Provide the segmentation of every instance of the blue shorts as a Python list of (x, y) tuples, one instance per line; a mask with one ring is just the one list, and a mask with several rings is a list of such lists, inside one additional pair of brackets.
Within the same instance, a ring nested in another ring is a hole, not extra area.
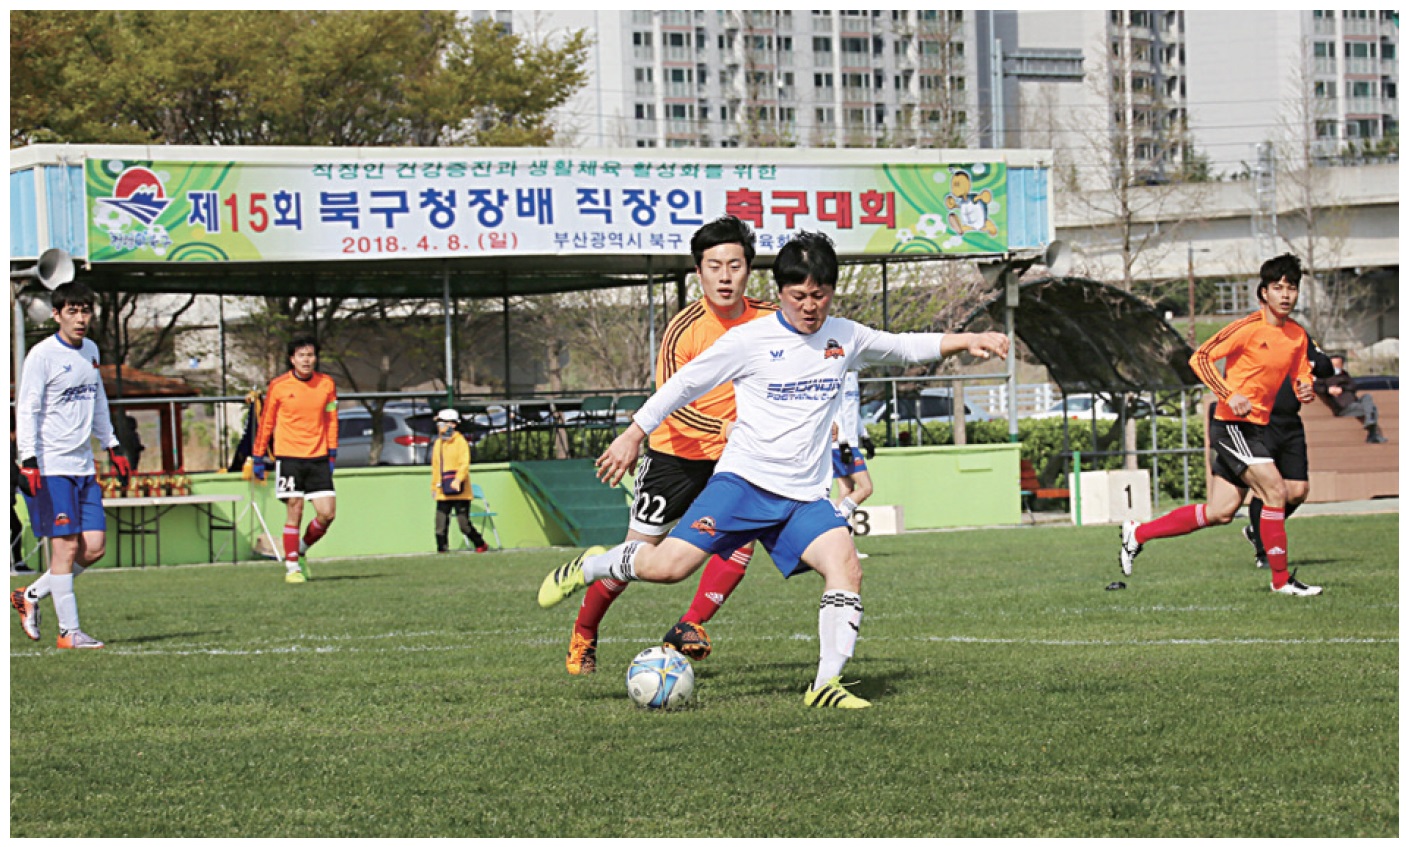
[(835, 478), (852, 476), (857, 472), (867, 472), (867, 466), (861, 450), (857, 448), (851, 448), (852, 462), (847, 464), (842, 461), (840, 449), (836, 446), (832, 451), (832, 466), (833, 474)]
[(765, 547), (782, 575), (786, 577), (811, 569), (800, 561), (801, 555), (817, 538), (834, 529), (847, 527), (847, 522), (832, 503), (825, 499), (807, 502), (797, 501), (764, 491), (734, 474), (725, 472), (713, 476), (670, 534), (708, 552), (725, 558), (755, 539)]
[(90, 531), (106, 531), (106, 522), (102, 502), (102, 492), (93, 475), (81, 476), (49, 476), (45, 475), (37, 496), (25, 498), (29, 508), (32, 532), (38, 538), (74, 535)]

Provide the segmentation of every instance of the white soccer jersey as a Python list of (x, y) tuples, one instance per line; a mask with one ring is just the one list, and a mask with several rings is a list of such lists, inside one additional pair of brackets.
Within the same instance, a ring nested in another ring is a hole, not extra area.
[(806, 502), (827, 498), (830, 481), (830, 427), (841, 401), (845, 372), (870, 365), (917, 363), (941, 358), (942, 333), (884, 333), (843, 318), (829, 317), (817, 332), (808, 336), (795, 331), (779, 313), (729, 330), (704, 353), (677, 371), (636, 414), (634, 420), (649, 433), (669, 414), (722, 382), (733, 382), (739, 415), (714, 473), (732, 472), (765, 491)]
[(847, 444), (857, 448), (860, 443), (860, 392), (857, 371), (851, 370), (845, 373), (841, 401), (835, 418), (836, 430), (835, 444)]
[(104, 447), (117, 446), (99, 368), (99, 350), (91, 340), (85, 339), (77, 349), (67, 344), (56, 334), (34, 346), (25, 358), (16, 414), (17, 449), (21, 460), (37, 456), (41, 474), (53, 476), (81, 476), (95, 474), (95, 467), (90, 439), (95, 436)]

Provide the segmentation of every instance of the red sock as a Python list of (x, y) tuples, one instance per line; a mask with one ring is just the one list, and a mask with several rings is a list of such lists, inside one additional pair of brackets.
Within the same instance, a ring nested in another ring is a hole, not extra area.
[(326, 534), (328, 527), (324, 525), (315, 517), (309, 524), (303, 536), (303, 541), (309, 548)]
[(299, 555), (299, 527), (295, 524), (290, 525), (285, 525), (283, 535), (283, 544), (286, 560), (294, 562), (298, 561)]
[(1285, 528), (1285, 515), (1283, 510), (1267, 507), (1262, 508), (1260, 518), (1260, 539), (1272, 572), (1272, 584), (1274, 588), (1281, 588), (1289, 579), (1287, 551), (1287, 536)]
[(1136, 540), (1141, 544), (1154, 539), (1174, 537), (1191, 533), (1206, 526), (1205, 504), (1195, 504), (1181, 507), (1155, 520), (1138, 526), (1135, 532)]
[(617, 597), (624, 591), (629, 583), (603, 578), (589, 585), (581, 604), (575, 623), (575, 631), (585, 637), (592, 639), (596, 638), (600, 622)]
[(753, 544), (737, 550), (728, 560), (714, 555), (705, 566), (698, 588), (689, 608), (683, 616), (682, 620), (702, 625), (711, 619), (745, 576), (745, 569), (753, 553)]

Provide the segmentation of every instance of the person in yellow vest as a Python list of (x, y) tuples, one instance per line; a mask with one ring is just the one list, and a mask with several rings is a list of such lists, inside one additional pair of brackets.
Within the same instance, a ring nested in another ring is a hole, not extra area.
[(462, 535), (472, 542), (477, 553), (487, 552), (487, 543), (470, 521), (472, 494), (469, 474), (470, 464), (470, 446), (467, 440), (457, 432), (460, 416), (455, 409), (443, 409), (436, 414), (438, 437), (434, 442), (432, 452), (432, 488), (436, 503), (435, 532), (437, 553), (448, 552), (448, 532), (450, 515), (455, 512)]

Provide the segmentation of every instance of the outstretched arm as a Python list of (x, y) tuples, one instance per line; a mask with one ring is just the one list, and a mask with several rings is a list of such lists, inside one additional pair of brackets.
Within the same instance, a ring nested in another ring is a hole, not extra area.
[(986, 359), (993, 355), (1005, 360), (1009, 352), (1010, 340), (1006, 335), (996, 332), (986, 332), (982, 333), (945, 333), (941, 345), (941, 353), (945, 357), (958, 352), (965, 352), (977, 358)]

